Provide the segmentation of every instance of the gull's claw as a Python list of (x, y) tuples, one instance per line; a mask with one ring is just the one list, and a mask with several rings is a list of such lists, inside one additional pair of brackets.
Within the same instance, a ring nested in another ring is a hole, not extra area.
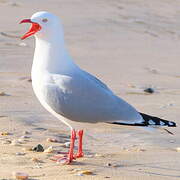
[(73, 161), (71, 160), (67, 157), (63, 157), (56, 160), (56, 161), (58, 164), (67, 165), (71, 163)]
[(78, 133), (79, 139), (78, 150), (77, 154), (74, 154), (74, 145), (76, 137), (76, 133), (74, 129), (71, 132), (71, 139), (70, 148), (68, 153), (66, 152), (59, 152), (54, 156), (50, 158), (52, 160), (60, 164), (65, 165), (69, 164), (74, 160), (77, 158), (83, 157), (84, 155), (83, 151), (82, 150), (82, 142), (83, 130), (79, 130)]
[(62, 154), (58, 154), (51, 157), (50, 160), (54, 161), (58, 161), (56, 160), (60, 159), (64, 158), (68, 156), (68, 153), (64, 153)]
[(84, 153), (82, 151), (81, 153), (77, 153), (76, 156), (76, 158), (80, 158), (84, 156)]

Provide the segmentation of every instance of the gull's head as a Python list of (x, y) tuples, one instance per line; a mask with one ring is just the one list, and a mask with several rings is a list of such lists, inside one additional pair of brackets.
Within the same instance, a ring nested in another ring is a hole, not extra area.
[(30, 19), (25, 19), (20, 22), (20, 24), (23, 23), (30, 23), (31, 25), (31, 26), (28, 32), (24, 34), (21, 38), (22, 39), (24, 39), (30, 36), (34, 35), (40, 38), (47, 37), (48, 37), (53, 34), (55, 30), (58, 30), (59, 25), (60, 25), (58, 17), (48, 12), (42, 11), (41, 11), (32, 15)]

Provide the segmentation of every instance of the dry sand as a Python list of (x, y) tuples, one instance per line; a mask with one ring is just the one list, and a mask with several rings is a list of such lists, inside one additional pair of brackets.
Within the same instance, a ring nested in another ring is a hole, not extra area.
[[(85, 157), (68, 166), (61, 166), (49, 160), (50, 154), (26, 151), (24, 155), (16, 155), (17, 152), (23, 152), (22, 148), (41, 144), (46, 148), (52, 145), (59, 150), (68, 150), (58, 146), (60, 143), (46, 143), (46, 138), (55, 137), (64, 142), (68, 141), (70, 132), (68, 128), (43, 109), (33, 94), (29, 80), (34, 48), (34, 37), (21, 42), (18, 37), (26, 31), (28, 27), (17, 24), (21, 19), (29, 17), (35, 12), (41, 10), (46, 10), (54, 13), (61, 17), (64, 27), (66, 43), (71, 55), (81, 67), (99, 77), (113, 90), (120, 96), (136, 107), (139, 111), (165, 118), (179, 123), (180, 93), (180, 0), (153, 0), (149, 1), (141, 0), (93, 0), (89, 1), (81, 0), (34, 0), (28, 1), (0, 0), (0, 92), (5, 92), (7, 96), (0, 96), (0, 132), (9, 132), (13, 134), (6, 136), (0, 136), (0, 179), (11, 179), (12, 171), (27, 172), (32, 180), (88, 179), (103, 179), (107, 178), (129, 180), (139, 179), (148, 180), (171, 180), (180, 179), (180, 152), (176, 152), (175, 148), (180, 146), (180, 127), (170, 129), (175, 135), (168, 134), (164, 131), (158, 130), (151, 132), (138, 128), (132, 128), (116, 126), (110, 127), (102, 125), (86, 130), (84, 139)], [(2, 143), (6, 140), (19, 139), (25, 130), (32, 132), (26, 142), (17, 146)], [(153, 87), (157, 92), (149, 96), (143, 93), (143, 89), (147, 87)], [(95, 174), (81, 176), (75, 175), (81, 170), (91, 170)], [(30, 160), (34, 157), (41, 159), (44, 163), (35, 163)], [(106, 163), (111, 163), (114, 167), (108, 167)]]

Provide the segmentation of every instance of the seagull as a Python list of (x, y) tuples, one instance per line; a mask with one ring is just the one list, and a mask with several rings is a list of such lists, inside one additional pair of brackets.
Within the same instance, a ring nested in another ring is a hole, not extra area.
[[(37, 98), (45, 109), (68, 126), (71, 130), (71, 136), (70, 147), (68, 153), (57, 158), (56, 160), (65, 164), (70, 164), (73, 160), (84, 156), (82, 147), (83, 129), (76, 131), (72, 126), (72, 122), (79, 123), (108, 123), (114, 125), (145, 126), (161, 126), (176, 127), (176, 123), (142, 113), (138, 112), (135, 108), (119, 97), (112, 92), (109, 87), (97, 78), (89, 73), (83, 70), (77, 65), (76, 65), (66, 49), (65, 44), (62, 24), (59, 18), (53, 14), (45, 11), (41, 11), (32, 15), (30, 19), (24, 19), (19, 23), (30, 23), (31, 26), (28, 32), (21, 37), (22, 40), (33, 35), (35, 36), (36, 43), (32, 68), (31, 74), (33, 90)], [(78, 136), (78, 149), (76, 155), (74, 151), (76, 136)]]

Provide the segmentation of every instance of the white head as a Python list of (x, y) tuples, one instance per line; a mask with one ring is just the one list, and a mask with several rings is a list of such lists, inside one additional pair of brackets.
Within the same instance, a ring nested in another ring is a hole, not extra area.
[(32, 35), (35, 35), (35, 37), (43, 39), (56, 38), (56, 35), (61, 35), (63, 38), (63, 33), (60, 21), (58, 17), (50, 13), (44, 11), (40, 11), (32, 15), (33, 16), (29, 19), (25, 19), (20, 22), (20, 24), (23, 23), (31, 23), (31, 27), (29, 31), (23, 36), (22, 35), (21, 39), (24, 39)]

